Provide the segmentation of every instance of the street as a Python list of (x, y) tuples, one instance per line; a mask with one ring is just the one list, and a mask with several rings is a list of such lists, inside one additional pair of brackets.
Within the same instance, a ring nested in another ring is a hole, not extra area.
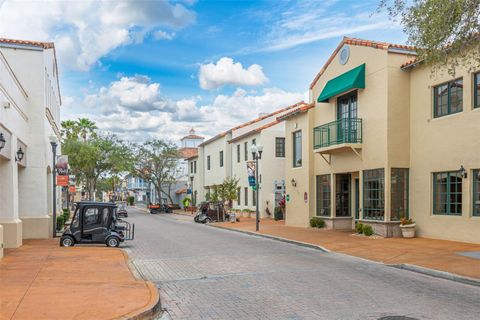
[(135, 222), (136, 236), (134, 241), (122, 245), (138, 270), (144, 277), (157, 285), (160, 292), (162, 306), (173, 319), (473, 319), (478, 319), (480, 312), (480, 288), (451, 281), (431, 277), (336, 253), (325, 253), (313, 249), (193, 223), (191, 217), (169, 214), (151, 215), (143, 211), (129, 207), (129, 221)]

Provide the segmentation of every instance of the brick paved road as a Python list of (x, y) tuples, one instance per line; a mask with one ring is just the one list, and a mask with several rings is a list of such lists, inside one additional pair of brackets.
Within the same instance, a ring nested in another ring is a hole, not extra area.
[(138, 210), (130, 210), (130, 219), (136, 223), (136, 239), (126, 248), (139, 271), (148, 279), (156, 283), (159, 289), (163, 306), (173, 319), (377, 319), (390, 316), (407, 316), (414, 319), (479, 319), (480, 309), (480, 288), (461, 284), (392, 268), (355, 258), (332, 253), (323, 253), (312, 249), (192, 223), (191, 218), (173, 215), (150, 215)]

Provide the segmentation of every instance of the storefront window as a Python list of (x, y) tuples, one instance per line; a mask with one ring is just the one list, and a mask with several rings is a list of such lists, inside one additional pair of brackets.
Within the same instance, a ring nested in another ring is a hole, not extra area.
[(452, 114), (463, 111), (463, 80), (462, 78), (434, 87), (434, 117), (440, 117), (445, 115)]
[(316, 176), (316, 187), (317, 209), (317, 216), (330, 216), (331, 189), (330, 178), (330, 174), (320, 175)]
[(460, 173), (456, 171), (451, 172), (433, 173), (433, 215), (461, 215), (462, 211), (462, 178)]
[(384, 209), (385, 205), (384, 194), (384, 169), (375, 169), (371, 170), (363, 170), (363, 219), (384, 220)]
[(408, 209), (409, 205), (409, 169), (396, 168), (392, 168), (391, 171), (391, 221), (397, 221), (403, 218), (409, 218), (409, 213)]
[(302, 165), (302, 135), (301, 131), (297, 131), (293, 133), (293, 167), (301, 167)]
[(480, 171), (478, 168), (477, 170), (473, 170), (473, 216), (480, 216)]
[(479, 72), (474, 75), (474, 91), (473, 89), (474, 97), (474, 108), (480, 108), (480, 72)]
[(336, 217), (343, 217), (350, 216), (350, 188), (350, 174), (335, 174), (336, 184)]

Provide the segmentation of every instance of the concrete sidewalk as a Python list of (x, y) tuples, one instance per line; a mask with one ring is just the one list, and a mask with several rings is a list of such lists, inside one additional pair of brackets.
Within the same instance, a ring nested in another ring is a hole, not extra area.
[[(354, 231), (344, 231), (294, 227), (285, 226), (284, 221), (261, 220), (260, 227), (260, 233), (266, 235), (320, 246), (329, 250), (388, 264), (409, 264), (477, 279), (480, 279), (480, 259), (462, 255), (474, 252), (480, 256), (480, 245), (467, 243), (423, 238), (406, 239), (400, 238), (371, 238), (355, 235)], [(242, 218), (240, 223), (216, 223), (215, 226), (246, 231), (255, 233), (255, 219)]]
[(155, 312), (159, 302), (159, 297), (157, 289), (152, 283), (136, 279), (128, 267), (126, 254), (120, 249), (101, 247), (83, 247), (63, 248), (58, 245), (58, 239), (47, 240), (27, 240), (21, 248), (5, 250), (5, 256), (0, 262), (0, 319), (138, 319), (150, 316)]

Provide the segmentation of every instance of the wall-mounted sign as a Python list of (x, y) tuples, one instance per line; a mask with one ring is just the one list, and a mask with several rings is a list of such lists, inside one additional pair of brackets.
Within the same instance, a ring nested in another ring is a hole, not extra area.
[(256, 166), (255, 161), (251, 160), (246, 162), (247, 166), (247, 170), (249, 186), (256, 186), (256, 180), (255, 176), (256, 172)]
[(59, 186), (68, 186), (69, 181), (69, 177), (66, 175), (57, 175), (56, 178), (56, 185)]
[[(58, 175), (68, 175), (68, 155), (58, 155), (56, 158), (56, 162), (55, 166)], [(68, 178), (67, 176), (67, 180), (68, 182)]]
[(69, 186), (75, 186), (76, 184), (76, 176), (74, 175), (69, 175)]
[(290, 200), (290, 196), (288, 193), (286, 196), (286, 201), (289, 202)]
[(76, 193), (76, 186), (72, 185), (74, 186), (69, 186), (69, 193)]

